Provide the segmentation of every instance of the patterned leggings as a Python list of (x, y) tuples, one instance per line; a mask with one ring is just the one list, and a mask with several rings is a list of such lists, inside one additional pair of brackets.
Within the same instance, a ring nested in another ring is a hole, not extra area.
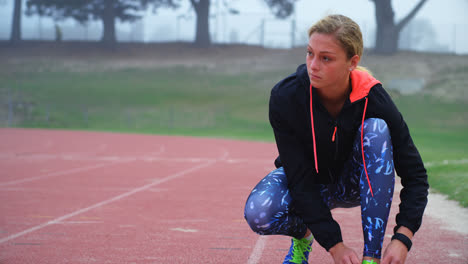
[[(364, 151), (368, 174), (374, 195), (372, 197), (367, 181), (362, 160), (360, 134), (360, 128), (355, 140), (351, 157), (346, 163), (340, 180), (337, 184), (321, 185), (320, 191), (324, 201), (330, 209), (355, 207), (360, 205), (364, 238), (364, 255), (380, 259), (394, 188), (394, 180), (393, 151), (388, 127), (384, 120), (375, 118), (364, 120)], [(302, 238), (306, 232), (307, 227), (301, 218), (294, 213), (294, 209), (290, 207), (292, 199), (287, 186), (287, 178), (282, 166), (269, 174), (256, 185), (247, 200), (245, 207), (244, 216), (252, 230), (261, 235), (279, 234)]]

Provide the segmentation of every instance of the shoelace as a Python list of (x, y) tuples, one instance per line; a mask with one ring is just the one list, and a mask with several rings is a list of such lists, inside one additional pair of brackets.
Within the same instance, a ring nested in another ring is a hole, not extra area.
[[(302, 264), (302, 261), (308, 261), (304, 253), (306, 252), (304, 251), (310, 252), (311, 250), (310, 242), (309, 241), (305, 242), (301, 240), (296, 240), (294, 241), (293, 250), (293, 254), (292, 258), (290, 262), (301, 264)], [(295, 253), (300, 253), (298, 254)]]

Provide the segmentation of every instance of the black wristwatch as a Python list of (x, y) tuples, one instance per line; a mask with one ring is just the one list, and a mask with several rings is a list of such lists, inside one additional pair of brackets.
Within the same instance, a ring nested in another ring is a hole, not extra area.
[(408, 251), (411, 249), (412, 245), (412, 241), (405, 235), (401, 233), (395, 233), (392, 238), (391, 240), (392, 240), (396, 239), (400, 241), (407, 247)]

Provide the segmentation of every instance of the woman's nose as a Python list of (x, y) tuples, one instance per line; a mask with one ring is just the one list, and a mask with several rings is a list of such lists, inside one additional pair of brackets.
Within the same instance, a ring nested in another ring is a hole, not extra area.
[(319, 64), (317, 58), (311, 58), (309, 62), (309, 69), (315, 71), (319, 69)]

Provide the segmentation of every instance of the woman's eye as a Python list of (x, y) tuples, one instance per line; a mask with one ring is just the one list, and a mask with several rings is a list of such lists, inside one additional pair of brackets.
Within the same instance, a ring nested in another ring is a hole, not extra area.
[(330, 61), (330, 58), (325, 56), (324, 58), (323, 56), (323, 61), (327, 62)]
[(312, 52), (310, 51), (308, 51), (306, 52), (308, 56), (311, 56), (312, 54)]

